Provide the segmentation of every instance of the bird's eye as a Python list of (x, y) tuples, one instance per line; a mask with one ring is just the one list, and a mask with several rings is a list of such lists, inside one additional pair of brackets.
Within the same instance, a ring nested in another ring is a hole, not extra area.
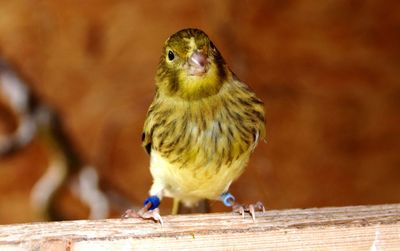
[(175, 57), (174, 53), (170, 50), (168, 52), (168, 58), (171, 62)]

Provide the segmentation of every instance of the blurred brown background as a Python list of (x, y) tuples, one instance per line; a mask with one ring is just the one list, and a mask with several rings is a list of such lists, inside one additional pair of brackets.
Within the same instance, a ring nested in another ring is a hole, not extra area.
[[(0, 1), (0, 54), (16, 67), (44, 103), (56, 110), (75, 149), (86, 163), (94, 165), (98, 171), (103, 189), (128, 199), (133, 206), (140, 206), (151, 184), (147, 155), (140, 146), (141, 129), (154, 91), (154, 76), (163, 43), (169, 35), (185, 27), (197, 27), (205, 30), (217, 46), (234, 72), (254, 89), (266, 105), (268, 142), (259, 145), (244, 175), (232, 185), (232, 191), (240, 201), (248, 203), (260, 200), (269, 208), (315, 207), (400, 202), (400, 2), (371, 0), (301, 1), (279, 0), (257, 1), (113, 1)], [(44, 220), (42, 216), (33, 212), (30, 202), (30, 190), (48, 167), (50, 151), (41, 137), (35, 137), (31, 143), (19, 151), (0, 160), (0, 223), (7, 223)], [(59, 194), (57, 207), (63, 219), (87, 218), (87, 207), (68, 192)], [(213, 211), (230, 210), (217, 203), (212, 203)], [(162, 205), (163, 213), (169, 213), (170, 199)], [(121, 210), (115, 207), (109, 217), (121, 215)], [(0, 124), (9, 123), (6, 116), (0, 116)]]

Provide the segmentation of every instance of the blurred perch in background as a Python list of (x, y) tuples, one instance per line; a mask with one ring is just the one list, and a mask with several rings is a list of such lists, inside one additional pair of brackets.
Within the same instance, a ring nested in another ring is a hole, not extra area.
[(81, 158), (70, 143), (56, 114), (51, 108), (40, 101), (37, 95), (29, 88), (27, 84), (11, 66), (0, 58), (0, 157), (11, 155), (24, 147), (31, 142), (33, 138), (37, 135), (45, 141), (49, 151), (49, 165), (46, 171), (43, 175), (36, 183), (31, 192), (31, 205), (42, 217), (52, 220), (62, 219), (57, 211), (53, 206), (53, 202), (62, 186), (68, 183), (75, 174), (78, 174), (78, 179), (71, 183), (72, 192), (90, 207), (90, 213), (89, 218), (94, 219), (104, 218), (108, 216), (109, 212), (109, 204), (107, 199), (99, 187), (99, 181), (97, 172), (94, 167), (85, 165)]

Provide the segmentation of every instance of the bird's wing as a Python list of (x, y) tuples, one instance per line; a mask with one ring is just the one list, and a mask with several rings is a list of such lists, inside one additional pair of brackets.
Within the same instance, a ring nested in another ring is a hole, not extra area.
[(146, 151), (149, 155), (151, 154), (152, 142), (151, 137), (149, 135), (148, 136), (144, 130), (142, 133), (142, 139), (141, 137), (142, 145), (145, 149)]

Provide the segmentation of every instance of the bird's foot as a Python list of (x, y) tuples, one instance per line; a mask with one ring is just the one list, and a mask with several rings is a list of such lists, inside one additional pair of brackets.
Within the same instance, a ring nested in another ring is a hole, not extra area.
[(160, 203), (160, 199), (156, 196), (151, 196), (146, 199), (144, 203), (144, 207), (142, 208), (138, 211), (137, 212), (131, 209), (128, 209), (122, 216), (122, 218), (134, 218), (151, 219), (155, 221), (155, 222), (159, 222), (163, 227), (163, 221), (161, 216), (159, 212), (159, 208), (158, 207)]
[(148, 210), (148, 207), (147, 209), (146, 206), (144, 207), (138, 211), (135, 211), (131, 209), (126, 210), (124, 214), (123, 213), (122, 218), (134, 218), (151, 219), (155, 221), (155, 222), (159, 222), (162, 226), (163, 225), (163, 221), (158, 208), (152, 210)]
[(260, 202), (256, 202), (258, 203), (246, 205), (236, 204), (232, 206), (233, 212), (238, 213), (240, 213), (244, 219), (244, 216), (247, 211), (251, 216), (254, 222), (255, 220), (255, 212), (257, 211), (261, 211), (264, 213), (265, 213), (265, 209), (264, 205)]
[(255, 220), (255, 212), (257, 211), (261, 211), (265, 214), (265, 209), (264, 205), (260, 202), (258, 202), (254, 204), (246, 205), (242, 205), (237, 203), (235, 198), (231, 193), (227, 192), (225, 192), (220, 196), (220, 200), (227, 206), (232, 208), (233, 212), (241, 214), (244, 219), (245, 212), (248, 212), (251, 216), (254, 222)]

